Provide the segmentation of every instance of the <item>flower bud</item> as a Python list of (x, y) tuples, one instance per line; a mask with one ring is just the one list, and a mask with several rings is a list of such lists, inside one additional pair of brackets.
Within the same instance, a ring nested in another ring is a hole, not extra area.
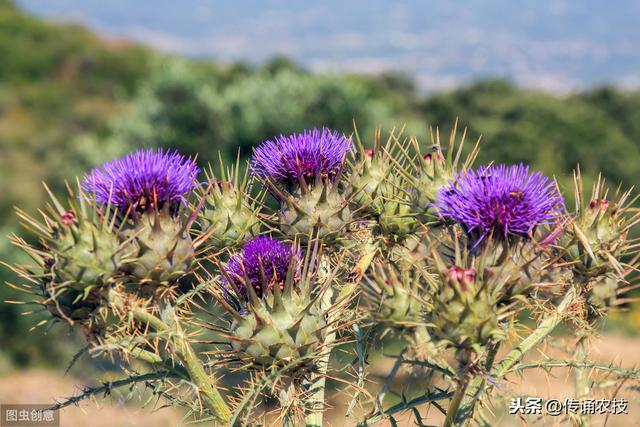
[[(203, 208), (199, 215), (203, 235), (207, 235), (206, 240), (212, 249), (219, 250), (229, 247), (238, 247), (259, 233), (260, 229), (259, 210), (249, 199), (246, 195), (246, 179), (239, 183), (237, 178), (231, 180), (216, 181), (214, 176), (210, 176), (208, 180), (212, 183), (208, 189), (202, 192), (205, 199)], [(232, 169), (230, 176), (235, 176)], [(222, 164), (220, 169), (224, 171)]]

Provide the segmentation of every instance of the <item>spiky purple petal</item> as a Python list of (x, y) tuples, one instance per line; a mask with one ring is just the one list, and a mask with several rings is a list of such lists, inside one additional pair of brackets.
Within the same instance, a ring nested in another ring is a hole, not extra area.
[(327, 177), (332, 180), (340, 170), (346, 153), (352, 149), (352, 141), (339, 132), (324, 128), (320, 129), (306, 130), (300, 134), (294, 134), (287, 136), (281, 135), (273, 140), (266, 141), (256, 148), (251, 161), (251, 167), (254, 174), (263, 179), (268, 179), (278, 184), (295, 185), (302, 179), (311, 183), (316, 176)]
[(245, 274), (259, 298), (267, 292), (271, 292), (276, 285), (281, 287), (285, 282), (292, 262), (296, 263), (293, 270), (295, 275), (298, 271), (301, 259), (300, 248), (292, 248), (293, 245), (264, 236), (257, 236), (246, 243), (240, 253), (230, 258), (224, 268), (223, 282), (227, 283), (231, 280), (237, 290), (241, 292), (246, 299), (247, 294)]
[(125, 156), (108, 162), (85, 175), (82, 186), (84, 190), (94, 196), (97, 202), (104, 204), (110, 203), (121, 210), (143, 208), (154, 206), (157, 201), (158, 208), (167, 203), (172, 205), (185, 202), (185, 198), (197, 185), (196, 178), (200, 170), (193, 159), (185, 157), (176, 151), (157, 149), (137, 150)]
[(481, 239), (490, 234), (505, 238), (511, 235), (530, 235), (537, 225), (550, 223), (564, 211), (564, 202), (554, 183), (540, 172), (531, 173), (528, 166), (520, 164), (510, 166), (504, 165), (483, 167), (461, 173), (456, 179), (440, 190), (435, 204), (442, 216), (455, 221), (463, 226), (468, 233), (478, 234)]

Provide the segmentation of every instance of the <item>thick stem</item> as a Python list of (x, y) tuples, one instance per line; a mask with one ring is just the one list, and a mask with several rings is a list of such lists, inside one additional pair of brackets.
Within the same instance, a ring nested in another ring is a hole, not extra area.
[(449, 427), (453, 426), (456, 421), (456, 416), (457, 414), (463, 399), (465, 396), (467, 388), (469, 384), (469, 380), (467, 375), (464, 375), (459, 384), (457, 389), (450, 402), (445, 420), (442, 427)]
[[(317, 370), (310, 377), (305, 384), (309, 394), (305, 416), (305, 425), (308, 427), (319, 427), (323, 425), (323, 420), (325, 400), (326, 374), (329, 364), (331, 353), (331, 348), (337, 335), (334, 330), (326, 336), (323, 347), (326, 353), (317, 363)], [(351, 283), (347, 283), (340, 292), (336, 301), (342, 301), (349, 297), (356, 289), (360, 281), (374, 259), (378, 251), (378, 246), (374, 243), (370, 243), (365, 247), (364, 254), (359, 260), (354, 270), (355, 278)], [(329, 317), (328, 323), (332, 324), (334, 319)], [(330, 317), (335, 317), (336, 313)]]
[[(465, 422), (465, 420), (469, 419), (475, 406), (475, 402), (484, 389), (486, 384), (485, 380), (485, 376), (481, 374), (474, 377), (469, 386), (466, 394), (463, 400), (461, 408), (458, 412), (456, 419), (456, 423), (460, 425)], [(484, 372), (490, 372), (493, 366), (498, 351), (501, 343), (492, 343), (489, 348), (484, 366)]]
[(160, 356), (155, 353), (136, 347), (134, 347), (128, 350), (128, 355), (134, 358), (152, 365), (156, 365), (161, 366), (175, 374), (183, 379), (189, 379), (188, 372), (180, 365), (171, 360), (165, 360)]
[[(315, 372), (306, 379), (303, 385), (308, 396), (305, 405), (305, 425), (308, 427), (321, 427), (323, 423), (324, 406), (325, 402), (326, 376), (330, 359), (332, 346), (336, 338), (336, 331), (331, 331), (326, 335), (323, 345), (325, 353), (316, 364)], [(325, 295), (324, 308), (328, 310), (331, 304), (331, 298), (332, 294), (329, 290)], [(335, 314), (329, 316), (328, 322), (333, 324)]]
[[(567, 310), (574, 302), (579, 294), (577, 285), (571, 287), (553, 312), (547, 315), (547, 316), (530, 335), (525, 338), (520, 344), (509, 352), (495, 367), (490, 373), (490, 377), (495, 381), (499, 380), (524, 357), (526, 353), (535, 347), (552, 333), (555, 328), (560, 324)], [(461, 425), (466, 423), (472, 418), (476, 403), (486, 387), (484, 375), (475, 378), (470, 387), (464, 402), (460, 410), (457, 422)]]
[[(317, 372), (311, 375), (310, 379), (306, 382), (305, 386), (308, 392), (307, 407), (305, 418), (305, 423), (306, 427), (321, 427), (323, 424), (323, 420), (325, 399), (326, 379), (325, 375), (327, 371), (331, 353), (328, 349), (326, 353), (317, 364)], [(326, 337), (325, 343), (330, 344), (335, 340), (335, 332)]]
[(160, 319), (147, 312), (142, 310), (132, 309), (131, 313), (136, 320), (146, 323), (158, 332), (169, 332), (170, 336), (166, 341), (172, 345), (174, 351), (186, 369), (192, 382), (196, 385), (208, 409), (218, 418), (220, 422), (227, 425), (232, 415), (230, 410), (223, 398), (215, 386), (214, 380), (207, 374), (191, 346), (185, 338), (184, 333), (177, 323), (172, 328)]

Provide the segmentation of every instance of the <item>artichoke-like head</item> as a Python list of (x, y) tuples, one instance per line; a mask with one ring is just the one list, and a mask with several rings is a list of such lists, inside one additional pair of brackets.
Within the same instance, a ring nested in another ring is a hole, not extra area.
[(130, 275), (131, 281), (144, 285), (171, 285), (176, 283), (177, 279), (189, 271), (194, 257), (194, 245), (188, 231), (193, 221), (187, 214), (187, 199), (197, 184), (196, 179), (199, 169), (193, 160), (185, 157), (176, 152), (149, 149), (137, 151), (109, 162), (93, 170), (84, 177), (83, 187), (107, 210), (114, 207), (120, 220), (122, 229), (121, 236), (131, 254), (121, 268)]
[(176, 284), (178, 280), (190, 271), (195, 255), (194, 244), (188, 230), (189, 223), (187, 218), (181, 214), (172, 214), (165, 208), (160, 211), (150, 210), (138, 216), (135, 222), (124, 229), (122, 234), (125, 241), (132, 254), (122, 267), (123, 271), (129, 274), (131, 280), (141, 285), (168, 286)]
[(40, 236), (48, 241), (45, 245), (48, 258), (46, 260), (54, 281), (60, 285), (82, 291), (88, 288), (101, 287), (111, 283), (119, 274), (119, 270), (129, 254), (126, 247), (120, 242), (117, 231), (112, 223), (108, 223), (91, 207), (92, 213), (88, 215), (86, 209), (81, 207), (78, 215), (74, 209), (69, 209), (52, 222), (48, 222), (52, 228), (50, 237)]
[(374, 203), (378, 223), (382, 234), (391, 242), (400, 242), (417, 231), (420, 224), (416, 215), (412, 210), (411, 205), (411, 195), (407, 190), (405, 181), (398, 177), (394, 177), (387, 180), (382, 186), (379, 197)]
[(278, 214), (278, 218), (280, 230), (288, 237), (305, 242), (309, 241), (310, 237), (316, 237), (326, 242), (336, 241), (346, 233), (348, 226), (352, 221), (352, 214), (350, 210), (348, 201), (336, 186), (328, 181), (322, 182), (319, 178), (317, 183), (312, 187), (304, 187), (297, 193), (283, 196), (281, 203), (281, 208)]
[(488, 269), (478, 269), (475, 258), (463, 258), (459, 257), (453, 262), (447, 262), (436, 253), (434, 257), (440, 281), (439, 288), (433, 298), (433, 308), (427, 316), (427, 321), (434, 326), (430, 334), (443, 345), (454, 348), (460, 354), (467, 354), (471, 351), (481, 353), (489, 342), (502, 340), (505, 335), (498, 322), (500, 311), (499, 303), (505, 291), (505, 284), (497, 281), (495, 277)]
[(553, 243), (549, 239), (557, 230), (553, 230), (547, 236), (536, 240), (530, 239), (521, 239), (515, 242), (511, 242), (500, 239), (489, 238), (479, 251), (473, 251), (476, 255), (476, 261), (478, 268), (484, 271), (487, 277), (491, 276), (494, 282), (504, 284), (504, 299), (507, 300), (516, 295), (527, 295), (539, 286), (564, 283), (563, 277), (570, 273), (563, 268), (553, 268), (555, 253)]
[(372, 322), (383, 326), (391, 331), (407, 332), (425, 324), (425, 314), (431, 311), (432, 297), (434, 289), (434, 282), (425, 265), (415, 265), (411, 268), (403, 268), (385, 261), (375, 263), (372, 274), (368, 275), (363, 282), (363, 293), (367, 302), (367, 316)]
[(44, 219), (38, 220), (19, 210), (18, 213), (27, 229), (36, 235), (38, 243), (34, 245), (17, 236), (12, 236), (12, 242), (26, 252), (34, 262), (30, 265), (11, 266), (20, 276), (28, 279), (38, 303), (43, 304), (55, 318), (72, 322), (89, 320), (93, 312), (101, 305), (110, 286), (121, 276), (121, 269), (129, 255), (127, 248), (119, 239), (118, 230), (115, 224), (116, 218), (106, 214), (97, 207), (80, 191), (75, 195), (69, 186), (68, 209), (46, 188), (52, 200), (41, 213)]
[(296, 244), (290, 244), (267, 237), (256, 237), (248, 242), (240, 253), (232, 257), (222, 268), (222, 287), (219, 293), (219, 299), (233, 318), (230, 327), (222, 333), (228, 338), (231, 348), (230, 357), (260, 369), (289, 366), (298, 370), (311, 369), (332, 326), (328, 325), (327, 300), (326, 287), (322, 285), (316, 287), (316, 281), (311, 276), (303, 277), (301, 252)]
[(415, 154), (410, 160), (405, 175), (409, 177), (411, 188), (411, 204), (412, 210), (423, 223), (433, 222), (438, 216), (434, 205), (442, 188), (454, 179), (459, 172), (469, 168), (477, 156), (479, 140), (469, 155), (461, 162), (461, 158), (466, 136), (466, 128), (458, 142), (456, 141), (457, 129), (457, 120), (451, 132), (446, 153), (442, 149), (439, 129), (430, 130), (430, 145), (425, 149), (419, 144), (415, 138), (410, 141)]
[(348, 180), (353, 194), (351, 201), (353, 208), (364, 213), (375, 215), (377, 211), (375, 204), (383, 195), (383, 189), (394, 169), (391, 157), (396, 146), (396, 137), (392, 132), (385, 146), (381, 142), (381, 130), (377, 129), (375, 135), (373, 148), (366, 148), (361, 141), (357, 132), (355, 133), (356, 149), (352, 151), (353, 157), (350, 162), (349, 175)]
[(416, 177), (411, 174), (416, 172), (406, 166), (415, 159), (409, 157), (412, 147), (409, 145), (415, 142), (402, 137), (402, 132), (391, 131), (385, 144), (381, 143), (380, 129), (375, 133), (373, 148), (365, 149), (356, 132), (356, 142), (357, 152), (351, 163), (349, 179), (350, 189), (353, 193), (352, 199), (352, 205), (361, 217), (374, 220), (378, 227), (376, 233), (380, 234), (390, 243), (399, 243), (416, 232), (420, 223), (419, 216), (413, 209), (413, 200), (416, 191), (414, 187)]
[(247, 183), (247, 175), (240, 181), (238, 174), (240, 170), (237, 163), (235, 168), (226, 174), (221, 166), (221, 178), (219, 182), (211, 170), (207, 175), (209, 185), (207, 189), (202, 191), (202, 196), (205, 200), (203, 208), (199, 215), (203, 234), (206, 238), (206, 242), (209, 247), (217, 251), (226, 248), (235, 248), (240, 247), (250, 239), (258, 234), (260, 229), (259, 209), (246, 193)]
[(594, 184), (590, 198), (585, 200), (581, 175), (579, 169), (574, 176), (576, 204), (576, 212), (560, 242), (566, 252), (566, 258), (571, 264), (577, 278), (585, 282), (604, 276), (614, 274), (622, 278), (623, 270), (621, 258), (627, 253), (631, 243), (628, 238), (629, 230), (637, 221), (637, 215), (630, 214), (629, 203), (630, 191), (614, 195), (617, 201), (612, 202), (607, 199), (608, 191), (600, 177)]
[(625, 301), (624, 294), (636, 287), (627, 280), (630, 273), (637, 268), (637, 259), (634, 248), (634, 240), (629, 238), (630, 230), (640, 221), (640, 215), (631, 208), (631, 191), (621, 192), (619, 187), (609, 201), (609, 192), (600, 176), (593, 185), (590, 198), (584, 198), (583, 182), (579, 169), (574, 175), (576, 210), (558, 244), (564, 255), (563, 261), (572, 268), (573, 280), (583, 284), (583, 293), (587, 306), (587, 320), (593, 320), (599, 318), (609, 309), (618, 305)]
[(345, 157), (352, 147), (351, 140), (337, 132), (326, 129), (314, 130), (288, 136), (281, 136), (272, 141), (266, 141), (256, 149), (251, 161), (251, 169), (254, 174), (280, 202), (281, 206), (278, 216), (281, 231), (290, 238), (302, 241), (306, 241), (312, 236), (328, 241), (342, 237), (352, 217), (349, 207), (349, 198), (344, 195), (340, 184)]

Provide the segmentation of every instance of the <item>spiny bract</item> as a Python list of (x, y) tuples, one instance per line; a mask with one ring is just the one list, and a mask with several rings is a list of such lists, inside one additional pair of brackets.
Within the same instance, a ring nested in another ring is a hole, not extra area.
[(253, 203), (248, 200), (246, 189), (247, 180), (239, 181), (238, 176), (239, 164), (236, 164), (235, 170), (231, 170), (229, 174), (222, 173), (222, 181), (217, 181), (211, 170), (207, 177), (211, 187), (204, 192), (205, 201), (204, 206), (199, 215), (202, 224), (203, 234), (207, 236), (207, 241), (212, 249), (219, 250), (229, 247), (238, 247), (259, 233), (260, 229), (259, 209)]
[(380, 261), (374, 267), (375, 274), (363, 282), (364, 295), (371, 308), (368, 314), (373, 322), (387, 326), (393, 329), (406, 330), (425, 324), (425, 314), (430, 311), (431, 295), (434, 289), (430, 284), (428, 272), (426, 266), (411, 266), (414, 268), (401, 269), (385, 261)]
[(177, 153), (161, 150), (141, 150), (107, 163), (93, 170), (85, 176), (83, 184), (85, 189), (93, 194), (96, 200), (106, 207), (115, 206), (120, 214), (120, 219), (124, 225), (122, 234), (128, 249), (132, 254), (122, 269), (142, 284), (173, 284), (177, 279), (188, 271), (194, 257), (193, 243), (189, 233), (192, 220), (187, 218), (185, 206), (187, 197), (196, 186), (196, 179), (199, 169), (194, 161)]
[(340, 180), (346, 154), (353, 148), (350, 139), (335, 131), (314, 129), (300, 134), (279, 137), (274, 141), (266, 141), (256, 149), (251, 162), (252, 171), (280, 201), (281, 205), (278, 215), (281, 231), (289, 237), (305, 241), (312, 236), (328, 241), (341, 237), (352, 219), (348, 198), (343, 195)]
[(241, 253), (233, 257), (223, 269), (223, 292), (224, 304), (235, 319), (227, 333), (229, 337), (234, 356), (264, 368), (298, 363), (302, 366), (313, 366), (313, 355), (317, 354), (327, 334), (326, 312), (323, 303), (324, 291), (313, 288), (309, 278), (300, 277), (301, 255), (299, 250), (291, 245), (266, 237), (257, 237), (248, 242)]
[(345, 234), (347, 225), (352, 221), (352, 214), (349, 208), (347, 200), (340, 194), (340, 190), (330, 183), (325, 181), (324, 184), (318, 177), (318, 182), (312, 187), (306, 187), (287, 197), (281, 203), (281, 208), (278, 215), (281, 230), (286, 236), (304, 241), (313, 236), (328, 242), (335, 240)]
[(46, 213), (42, 213), (44, 220), (40, 222), (18, 209), (18, 214), (24, 221), (24, 225), (39, 237), (39, 247), (31, 246), (15, 235), (11, 241), (22, 249), (36, 262), (35, 266), (22, 266), (15, 268), (24, 277), (31, 277), (38, 288), (34, 293), (40, 297), (41, 301), (54, 317), (75, 321), (88, 319), (90, 315), (101, 303), (105, 293), (105, 288), (122, 275), (120, 270), (129, 253), (119, 239), (114, 216), (105, 215), (96, 208), (81, 191), (75, 195), (69, 187), (69, 208), (65, 209), (58, 199), (46, 188), (50, 195), (51, 201)]
[(394, 135), (392, 134), (383, 148), (380, 137), (381, 130), (377, 128), (374, 140), (374, 144), (373, 148), (365, 148), (356, 131), (356, 148), (354, 156), (349, 169), (349, 184), (353, 193), (351, 202), (355, 209), (372, 214), (376, 213), (376, 208), (374, 202), (379, 200), (386, 181), (388, 180), (393, 170), (393, 165), (388, 154), (392, 147)]
[(132, 255), (123, 266), (123, 270), (132, 276), (131, 279), (135, 280), (144, 285), (170, 285), (189, 271), (195, 256), (192, 238), (189, 234), (185, 218), (181, 215), (173, 216), (166, 208), (159, 211), (151, 210), (139, 216), (134, 224), (123, 230), (123, 234)]
[(463, 132), (459, 142), (456, 141), (457, 131), (457, 120), (451, 132), (445, 154), (442, 148), (440, 137), (440, 130), (436, 129), (435, 134), (431, 128), (429, 134), (431, 144), (425, 151), (415, 138), (411, 138), (410, 145), (415, 153), (414, 157), (409, 157), (407, 153), (406, 144), (401, 144), (402, 149), (399, 153), (405, 153), (407, 167), (403, 167), (403, 176), (409, 181), (412, 203), (412, 210), (423, 224), (434, 221), (437, 211), (434, 204), (441, 189), (454, 179), (457, 174), (468, 169), (476, 159), (478, 152), (479, 139), (463, 163), (461, 159), (466, 137), (466, 128)]

